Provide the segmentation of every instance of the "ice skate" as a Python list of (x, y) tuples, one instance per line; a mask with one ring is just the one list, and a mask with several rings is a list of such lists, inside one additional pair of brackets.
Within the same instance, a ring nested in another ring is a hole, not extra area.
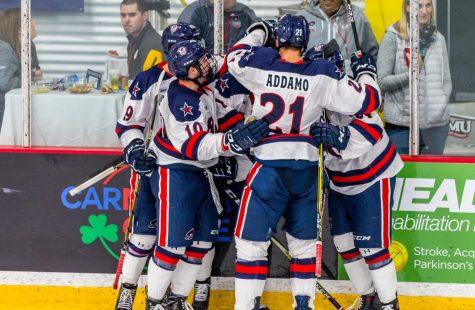
[(347, 310), (372, 310), (381, 309), (381, 303), (378, 296), (376, 292), (372, 292), (374, 293), (359, 296), (355, 301)]
[(382, 304), (380, 309), (383, 310), (397, 310), (401, 309), (399, 307), (398, 300), (397, 298), (392, 301), (386, 304)]
[(207, 310), (209, 305), (211, 279), (209, 278), (204, 281), (196, 281), (194, 285), (194, 300), (192, 305), (194, 310)]
[(192, 306), (186, 302), (186, 296), (181, 296), (172, 294), (168, 297), (168, 301), (165, 309), (170, 310), (193, 310)]
[(115, 309), (118, 310), (132, 310), (135, 296), (136, 295), (137, 285), (126, 283), (122, 283), (119, 291), (118, 300), (117, 298)]

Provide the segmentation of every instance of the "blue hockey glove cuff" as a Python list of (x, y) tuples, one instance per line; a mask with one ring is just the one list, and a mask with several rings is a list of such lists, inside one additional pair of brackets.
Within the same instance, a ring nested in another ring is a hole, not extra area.
[(269, 126), (264, 120), (258, 119), (259, 120), (254, 120), (249, 123), (245, 125), (241, 123), (234, 128), (224, 134), (224, 139), (223, 143), (232, 153), (239, 154), (244, 154), (245, 151), (259, 143), (264, 137), (268, 135), (269, 131)]
[(333, 147), (339, 151), (343, 150), (347, 147), (349, 140), (350, 136), (350, 132), (347, 126), (336, 126), (328, 123), (316, 122), (311, 126), (310, 130), (310, 134), (315, 140), (317, 144), (323, 144), (327, 146)]
[(371, 55), (367, 54), (368, 53), (363, 53), (361, 57), (359, 58), (355, 52), (351, 56), (351, 68), (354, 77), (357, 81), (361, 75), (364, 74), (369, 74), (375, 81), (377, 78), (377, 70), (376, 63)]
[(150, 150), (145, 155), (145, 148), (143, 140), (139, 139), (134, 139), (127, 146), (124, 150), (124, 154), (125, 160), (131, 167), (134, 171), (142, 175), (150, 175), (157, 166), (156, 162), (157, 158), (156, 154)]

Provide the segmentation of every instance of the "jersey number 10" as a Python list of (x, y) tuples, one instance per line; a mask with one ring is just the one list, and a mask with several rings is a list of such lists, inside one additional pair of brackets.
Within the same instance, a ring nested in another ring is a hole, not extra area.
[[(261, 100), (260, 105), (264, 107), (269, 104), (272, 104), (271, 109), (263, 118), (268, 122), (269, 126), (279, 121), (282, 117), (286, 111), (286, 105), (283, 99), (280, 95), (273, 93), (263, 93), (261, 96)], [(297, 97), (289, 106), (288, 112), (292, 117), (291, 121), (290, 134), (299, 134), (303, 113), (304, 102), (305, 98), (301, 96), (297, 96)], [(276, 127), (277, 130), (281, 131), (280, 127)]]

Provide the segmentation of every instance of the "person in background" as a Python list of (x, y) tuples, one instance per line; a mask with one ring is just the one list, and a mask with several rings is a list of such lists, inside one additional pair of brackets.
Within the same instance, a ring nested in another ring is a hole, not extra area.
[[(253, 23), (260, 19), (255, 15), (254, 11), (245, 5), (234, 0), (224, 0), (224, 50), (226, 51), (246, 34), (246, 29)], [(205, 42), (205, 47), (209, 52), (213, 52), (214, 42), (214, 0), (197, 0), (186, 7), (181, 14), (178, 19), (179, 22), (185, 22), (195, 25), (200, 31)]]
[[(5, 106), (5, 94), (10, 90), (21, 87), (21, 67), (20, 63), (21, 55), (21, 19), (20, 10), (17, 8), (13, 8), (0, 13), (0, 128), (2, 123)], [(30, 25), (30, 34), (32, 41), (37, 35), (35, 22), (32, 18)], [(32, 67), (33, 80), (35, 76), (33, 68)]]
[[(350, 66), (350, 57), (352, 53), (356, 52), (356, 46), (353, 34), (347, 7), (342, 0), (312, 0), (307, 7), (298, 12), (297, 15), (303, 16), (309, 21), (310, 27), (310, 38), (308, 46), (313, 46), (327, 43), (332, 39), (336, 39), (341, 49), (345, 62), (345, 66), (349, 75), (351, 73)], [(353, 6), (354, 16), (359, 40), (363, 52), (371, 55), (376, 60), (378, 51), (378, 45), (369, 23), (364, 13), (360, 8)]]
[(161, 43), (162, 39), (161, 37), (152, 26), (148, 20), (148, 13), (143, 0), (122, 0), (120, 8), (121, 23), (129, 41), (127, 48), (127, 61), (128, 65), (129, 79), (134, 79), (139, 73), (148, 69), (164, 60), (163, 47)]
[[(430, 154), (443, 154), (449, 129), (450, 112), (449, 114), (448, 103), (452, 88), (451, 77), (446, 43), (443, 35), (437, 31), (435, 24), (435, 11), (432, 0), (419, 0), (420, 51), (419, 65), (420, 75), (419, 110), (419, 121), (421, 140), (421, 153)], [(384, 110), (386, 121), (386, 129), (389, 136), (399, 153), (408, 154), (409, 146), (410, 106), (409, 83), (409, 61), (410, 57), (409, 24), (410, 0), (405, 0), (402, 5), (402, 16), (401, 20), (390, 26), (384, 36), (381, 43), (377, 65), (379, 81), (385, 101)]]
[(41, 69), (37, 52), (36, 46), (34, 42), (32, 42), (31, 47), (31, 67), (32, 81), (40, 81), (43, 77), (43, 75)]

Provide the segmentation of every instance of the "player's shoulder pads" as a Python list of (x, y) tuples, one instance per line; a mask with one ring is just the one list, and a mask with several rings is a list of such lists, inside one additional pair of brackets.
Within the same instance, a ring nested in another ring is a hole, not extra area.
[[(132, 83), (129, 88), (129, 92), (132, 100), (142, 100), (143, 94), (145, 94), (151, 86), (157, 82), (163, 69), (159, 65), (153, 66), (147, 70), (140, 72), (136, 77)], [(164, 75), (164, 80), (171, 78), (167, 75)]]
[(200, 98), (202, 94), (198, 92), (179, 85), (178, 81), (173, 81), (170, 85), (167, 93), (169, 108), (171, 112), (174, 116), (177, 121), (182, 122), (189, 122), (198, 119), (201, 114), (200, 107)]
[(252, 47), (251, 49), (245, 52), (244, 56), (242, 56), (238, 63), (240, 67), (252, 67), (262, 69), (269, 67), (275, 60), (280, 58), (279, 52), (274, 49), (266, 47)]
[(219, 94), (225, 98), (229, 98), (235, 95), (240, 95), (242, 94), (247, 95), (251, 92), (247, 89), (240, 83), (237, 80), (232, 74), (228, 73), (227, 73), (220, 77), (221, 78), (216, 81), (215, 86), (215, 87), (219, 93)]

